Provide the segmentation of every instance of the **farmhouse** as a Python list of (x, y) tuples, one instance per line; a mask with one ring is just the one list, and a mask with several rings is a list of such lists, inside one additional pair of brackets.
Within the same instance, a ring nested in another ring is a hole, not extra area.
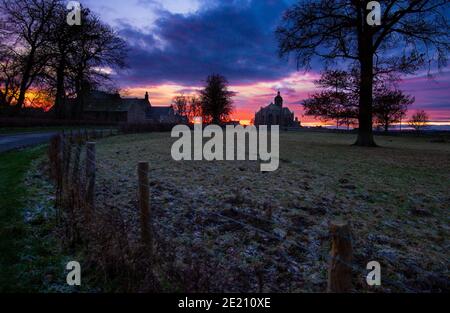
[(266, 125), (280, 125), (280, 127), (299, 127), (300, 125), (298, 118), (295, 118), (294, 113), (290, 111), (288, 107), (283, 107), (283, 99), (281, 95), (279, 90), (278, 93), (273, 102), (269, 106), (261, 108), (255, 115), (255, 119), (254, 122), (255, 126)]
[(155, 107), (151, 105), (148, 93), (146, 93), (144, 98), (123, 98), (118, 94), (112, 94), (100, 91), (92, 91), (84, 100), (83, 118), (86, 120), (92, 120), (104, 122), (119, 123), (130, 123), (134, 124), (154, 122), (161, 123), (176, 123), (179, 119), (175, 113), (171, 106), (165, 107)]

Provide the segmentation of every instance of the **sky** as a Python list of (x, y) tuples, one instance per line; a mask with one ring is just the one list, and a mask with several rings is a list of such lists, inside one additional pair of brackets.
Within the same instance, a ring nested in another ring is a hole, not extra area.
[[(296, 1), (294, 0), (113, 0), (81, 0), (82, 4), (88, 7), (116, 29), (122, 38), (126, 40), (129, 46), (128, 69), (114, 74), (116, 84), (122, 89), (125, 96), (142, 97), (148, 90), (152, 105), (169, 105), (173, 97), (180, 94), (190, 95), (201, 89), (207, 76), (213, 73), (223, 74), (229, 81), (231, 90), (237, 93), (234, 102), (236, 110), (232, 118), (240, 120), (251, 120), (258, 109), (269, 104), (280, 90), (286, 106), (296, 113), (304, 125), (313, 125), (318, 123), (312, 117), (304, 117), (300, 102), (315, 91), (314, 81), (320, 76), (321, 68), (313, 68), (310, 72), (298, 71), (295, 63), (287, 58), (279, 58), (277, 48), (277, 44), (274, 32), (281, 19), (283, 12)], [(450, 125), (450, 68), (446, 68), (431, 79), (423, 72), (404, 78), (400, 85), (401, 89), (416, 97), (416, 103), (409, 109), (412, 113), (419, 109), (426, 109), (434, 123)]]

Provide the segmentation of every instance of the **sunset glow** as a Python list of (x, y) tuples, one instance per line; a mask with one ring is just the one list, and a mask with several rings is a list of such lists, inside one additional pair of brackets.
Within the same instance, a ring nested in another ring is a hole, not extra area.
[[(254, 114), (262, 107), (269, 105), (279, 89), (284, 100), (284, 105), (294, 112), (304, 126), (334, 126), (334, 121), (324, 122), (304, 114), (301, 102), (317, 90), (313, 82), (320, 77), (324, 64), (314, 64), (310, 72), (302, 70), (298, 71), (294, 60), (278, 58), (278, 49), (274, 31), (282, 14), (294, 1), (253, 1), (225, 3), (211, 1), (210, 5), (198, 0), (178, 1), (153, 1), (145, 5), (141, 1), (131, 0), (126, 3), (119, 1), (100, 2), (91, 0), (84, 0), (83, 3), (116, 29), (118, 34), (127, 42), (129, 53), (127, 69), (117, 71), (107, 67), (94, 68), (100, 72), (110, 74), (114, 83), (120, 90), (122, 96), (143, 98), (147, 91), (153, 106), (169, 106), (174, 97), (180, 95), (198, 95), (208, 75), (215, 73), (225, 76), (229, 82), (229, 89), (237, 93), (233, 99), (235, 109), (231, 119), (247, 124), (254, 118)], [(450, 125), (450, 68), (448, 67), (439, 72), (434, 70), (432, 78), (424, 68), (417, 73), (403, 78), (398, 87), (415, 98), (416, 102), (409, 108), (407, 120), (416, 110), (425, 110), (429, 115), (433, 125), (441, 126)], [(29, 106), (49, 106), (48, 101), (43, 102), (30, 92)], [(230, 17), (234, 22), (230, 24)]]
[[(236, 93), (234, 99), (235, 110), (231, 118), (242, 122), (241, 124), (248, 125), (253, 118), (255, 113), (262, 107), (266, 106), (272, 102), (279, 89), (284, 99), (284, 105), (291, 109), (301, 121), (303, 126), (312, 127), (320, 126), (327, 127), (335, 126), (334, 121), (326, 122), (305, 115), (300, 102), (317, 90), (313, 82), (320, 77), (320, 73), (307, 73), (295, 72), (284, 79), (271, 81), (263, 81), (250, 84), (238, 84), (232, 85), (228, 88)], [(425, 109), (430, 116), (430, 125), (439, 126), (450, 125), (450, 108), (440, 108), (436, 106), (437, 102), (447, 102), (447, 91), (446, 87), (450, 88), (450, 82), (446, 81), (448, 74), (442, 76), (437, 79), (419, 78), (406, 79), (401, 83), (401, 87), (416, 97), (416, 103), (411, 106), (404, 124), (407, 124), (407, 120), (416, 110)], [(123, 89), (122, 96), (127, 97), (136, 97), (141, 98), (148, 90), (152, 106), (165, 106), (170, 105), (174, 97), (179, 95), (192, 96), (198, 94), (203, 85), (184, 85), (173, 83), (166, 84), (142, 86)], [(433, 94), (429, 94), (429, 89), (435, 90)], [(418, 83), (422, 88), (417, 88)]]
[[(300, 105), (300, 101), (308, 97), (309, 94), (315, 91), (314, 81), (320, 76), (311, 73), (307, 74), (295, 73), (286, 78), (278, 81), (263, 81), (251, 84), (243, 85), (230, 85), (229, 90), (236, 92), (234, 99), (235, 111), (232, 116), (232, 120), (238, 120), (245, 124), (249, 124), (254, 117), (255, 112), (261, 107), (266, 106), (272, 102), (279, 89), (284, 99), (284, 105), (288, 107), (295, 112), (298, 117), (302, 117), (302, 109)], [(182, 95), (188, 96), (197, 95), (202, 86), (187, 86), (175, 84), (164, 84), (144, 87), (128, 88), (122, 95), (126, 97), (141, 97), (148, 91), (152, 105), (157, 106), (166, 106), (170, 104), (175, 96)]]

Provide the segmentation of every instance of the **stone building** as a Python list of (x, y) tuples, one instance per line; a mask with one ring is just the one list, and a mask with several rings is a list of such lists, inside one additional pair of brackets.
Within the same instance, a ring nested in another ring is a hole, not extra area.
[(288, 107), (283, 107), (283, 99), (281, 95), (279, 90), (278, 93), (274, 100), (274, 103), (271, 103), (269, 106), (261, 108), (255, 115), (255, 119), (254, 122), (255, 126), (264, 125), (280, 125), (280, 127), (300, 127), (300, 123), (297, 117), (296, 119), (294, 113), (290, 111)]
[(125, 123), (136, 124), (153, 122), (164, 123), (176, 123), (178, 118), (171, 106), (165, 107), (155, 107), (151, 105), (148, 93), (146, 93), (144, 99), (136, 98), (123, 98), (118, 94), (112, 94), (100, 91), (92, 91), (84, 100), (83, 118), (86, 120), (90, 120), (102, 122), (119, 123)]

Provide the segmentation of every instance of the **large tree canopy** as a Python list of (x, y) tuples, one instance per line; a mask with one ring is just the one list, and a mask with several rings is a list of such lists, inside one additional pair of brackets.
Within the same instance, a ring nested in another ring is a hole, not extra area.
[(277, 33), (281, 55), (294, 54), (299, 67), (310, 69), (312, 60), (319, 58), (327, 66), (336, 64), (340, 60), (346, 60), (348, 65), (358, 67), (360, 75), (358, 120), (359, 126), (357, 145), (366, 146), (374, 146), (373, 131), (373, 87), (374, 77), (381, 74), (413, 73), (424, 65), (441, 67), (446, 65), (448, 48), (450, 47), (448, 14), (449, 4), (448, 0), (392, 0), (382, 1), (381, 25), (370, 26), (367, 20), (370, 12), (369, 0), (309, 0), (300, 1), (285, 13), (282, 25), (278, 28)]
[(357, 117), (358, 95), (358, 78), (355, 72), (348, 72), (340, 70), (333, 71), (329, 70), (324, 72), (319, 80), (315, 82), (316, 86), (322, 89), (302, 102), (305, 109), (305, 114), (319, 118), (324, 121), (336, 120), (336, 126), (345, 125), (350, 126)]
[(0, 31), (9, 48), (3, 52), (9, 52), (9, 56), (14, 56), (15, 61), (14, 66), (20, 67), (19, 87), (16, 104), (17, 108), (21, 109), (24, 104), (27, 91), (30, 87), (41, 74), (50, 57), (50, 36), (52, 31), (51, 22), (57, 15), (57, 8), (60, 4), (60, 0), (38, 0), (34, 1), (22, 0), (13, 1), (7, 0), (1, 2), (0, 14), (1, 18), (1, 27)]
[[(68, 25), (67, 20), (68, 11), (64, 0), (0, 0), (0, 106), (8, 107), (14, 104), (19, 112), (29, 100), (25, 97), (33, 90), (32, 94), (43, 91), (55, 99), (54, 111), (58, 117), (68, 117), (78, 115), (83, 109), (83, 96), (90, 87), (107, 82), (113, 69), (119, 69), (125, 67), (126, 51), (126, 44), (113, 29), (104, 23), (87, 8), (81, 8), (81, 25)], [(67, 95), (76, 96), (79, 104), (71, 112), (65, 104)]]
[[(307, 99), (302, 102), (306, 115), (313, 116), (325, 121), (335, 120), (337, 126), (345, 125), (348, 127), (355, 124), (358, 118), (359, 86), (359, 72), (354, 69), (350, 72), (339, 70), (330, 70), (323, 72), (321, 78), (314, 83), (322, 90), (313, 94)], [(398, 122), (405, 117), (408, 107), (416, 100), (397, 88), (395, 80), (389, 79), (383, 75), (379, 75), (374, 83), (374, 115), (376, 123), (381, 126), (387, 131), (392, 124)]]

